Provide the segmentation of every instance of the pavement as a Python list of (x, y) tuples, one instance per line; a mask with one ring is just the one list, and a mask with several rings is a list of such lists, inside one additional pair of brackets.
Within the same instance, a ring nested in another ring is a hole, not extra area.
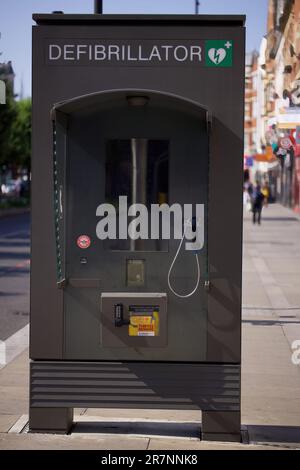
[(15, 213), (15, 210), (8, 215), (4, 216), (0, 214), (0, 368), (8, 363), (24, 350), (28, 344), (29, 300), (30, 240), (30, 213), (24, 209)]
[[(253, 226), (250, 215), (245, 212), (244, 221), (243, 311), (242, 376), (242, 428), (243, 444), (203, 442), (198, 439), (201, 422), (201, 413), (197, 411), (151, 410), (75, 409), (75, 425), (70, 435), (28, 434), (28, 351), (24, 334), (22, 346), (24, 351), (9, 361), (0, 371), (0, 449), (57, 449), (136, 450), (140, 449), (155, 450), (199, 450), (214, 449), (231, 450), (300, 449), (300, 366), (292, 361), (300, 357), (300, 342), (298, 356), (295, 350), (295, 340), (300, 341), (300, 219), (291, 211), (276, 204), (264, 209), (262, 225)], [(28, 296), (24, 290), (29, 274), (24, 272), (24, 280), (20, 282), (21, 276), (11, 275), (0, 277), (0, 292), (13, 292), (4, 302), (0, 296), (0, 330), (2, 318), (9, 309), (15, 310), (19, 297), (12, 294), (19, 291)], [(22, 229), (16, 240), (9, 231), (3, 235), (0, 224), (0, 261), (4, 261), (3, 249), (10, 253), (9, 242), (17, 243), (13, 248), (22, 252)], [(24, 310), (27, 301), (23, 299)], [(12, 336), (19, 333), (15, 330)]]

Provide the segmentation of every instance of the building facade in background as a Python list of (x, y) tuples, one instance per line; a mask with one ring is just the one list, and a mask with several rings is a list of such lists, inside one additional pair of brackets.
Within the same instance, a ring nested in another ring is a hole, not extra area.
[[(245, 168), (250, 169), (252, 180), (261, 182), (265, 181), (269, 182), (273, 198), (287, 206), (299, 211), (300, 203), (300, 94), (300, 0), (269, 0), (268, 10), (267, 33), (262, 41), (258, 58), (256, 51), (252, 55), (252, 61), (246, 64), (246, 87), (250, 76), (252, 77), (251, 108), (251, 119), (252, 125), (250, 125), (250, 116), (246, 114), (245, 129), (245, 161)], [(246, 111), (248, 108), (250, 96), (246, 93)], [(249, 162), (252, 166), (248, 167)]]
[(245, 132), (244, 136), (245, 148), (245, 156), (251, 157), (255, 152), (256, 154), (257, 146), (256, 130), (257, 126), (257, 84), (258, 62), (258, 53), (255, 51), (246, 55), (245, 85)]
[(15, 74), (12, 66), (12, 62), (10, 61), (6, 62), (8, 63), (0, 63), (0, 80), (1, 80), (10, 85), (12, 92), (13, 94), (14, 92), (14, 84)]

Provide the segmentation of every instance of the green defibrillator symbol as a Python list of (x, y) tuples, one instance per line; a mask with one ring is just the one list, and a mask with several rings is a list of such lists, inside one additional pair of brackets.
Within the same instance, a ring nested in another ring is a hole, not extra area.
[(205, 43), (205, 62), (206, 66), (213, 67), (231, 67), (233, 62), (233, 41), (229, 40), (206, 40)]

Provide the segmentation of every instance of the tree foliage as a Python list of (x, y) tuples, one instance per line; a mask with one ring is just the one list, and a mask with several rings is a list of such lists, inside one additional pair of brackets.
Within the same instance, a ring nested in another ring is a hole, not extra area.
[(16, 112), (16, 116), (12, 124), (11, 130), (10, 141), (10, 160), (14, 162), (14, 164), (23, 168), (27, 168), (30, 172), (31, 148), (31, 112), (32, 108), (30, 99), (25, 99), (19, 101), (15, 103)]
[(6, 104), (0, 106), (0, 164), (5, 165), (9, 163), (11, 155), (11, 142), (10, 140), (12, 127), (17, 115), (16, 104), (13, 95), (12, 90), (9, 84), (7, 84), (6, 89)]
[(31, 146), (31, 100), (29, 99), (15, 101), (12, 92), (11, 87), (7, 84), (6, 105), (0, 105), (0, 165), (3, 166), (18, 168), (26, 168), (30, 172)]

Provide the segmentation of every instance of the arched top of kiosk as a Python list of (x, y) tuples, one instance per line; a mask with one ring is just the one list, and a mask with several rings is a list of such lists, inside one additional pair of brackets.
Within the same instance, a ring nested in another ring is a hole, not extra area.
[(121, 106), (142, 107), (148, 104), (155, 107), (161, 107), (194, 115), (197, 115), (205, 113), (209, 114), (207, 107), (196, 102), (174, 94), (165, 93), (152, 90), (142, 89), (123, 89), (121, 90), (110, 90), (84, 95), (55, 104), (52, 110), (54, 116), (57, 111), (62, 113), (68, 115), (78, 112), (91, 111), (108, 108), (110, 109), (117, 108)]

